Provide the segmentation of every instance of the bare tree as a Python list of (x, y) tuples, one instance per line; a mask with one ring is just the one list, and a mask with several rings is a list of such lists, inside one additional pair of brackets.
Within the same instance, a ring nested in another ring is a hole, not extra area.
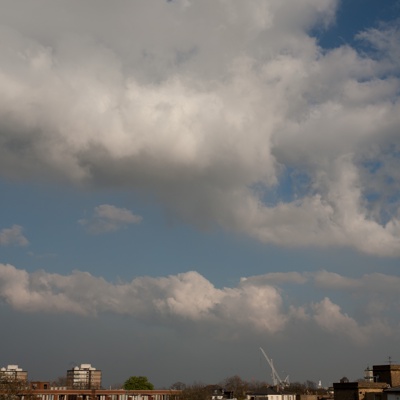
[(51, 386), (56, 387), (67, 387), (67, 377), (65, 376), (60, 376), (55, 379), (55, 380), (51, 382)]
[(195, 383), (191, 385), (187, 385), (183, 391), (182, 389), (181, 399), (184, 400), (209, 400), (210, 398), (210, 394), (209, 390), (206, 385), (205, 385), (201, 383)]
[(249, 382), (248, 383), (248, 391), (253, 392), (261, 391), (262, 390), (267, 388), (271, 386), (271, 385), (264, 381), (261, 381), (255, 380), (254, 379)]
[(305, 385), (310, 392), (315, 392), (317, 388), (317, 384), (314, 381), (306, 380)]
[(174, 383), (170, 386), (170, 389), (175, 390), (182, 390), (186, 389), (186, 384), (182, 382), (179, 381)]
[(299, 382), (291, 382), (286, 389), (291, 392), (293, 392), (297, 394), (305, 394), (307, 393), (307, 389), (306, 385)]
[(114, 383), (110, 385), (110, 389), (122, 389), (123, 387), (123, 383)]
[(249, 383), (241, 378), (237, 375), (233, 375), (235, 376), (229, 377), (224, 379), (220, 384), (225, 390), (233, 392), (233, 397), (239, 399), (244, 399), (246, 396), (246, 392), (249, 391), (249, 387), (250, 387)]
[(0, 379), (0, 400), (19, 400), (23, 397), (26, 400), (35, 400), (36, 396), (27, 381), (21, 379), (2, 376)]

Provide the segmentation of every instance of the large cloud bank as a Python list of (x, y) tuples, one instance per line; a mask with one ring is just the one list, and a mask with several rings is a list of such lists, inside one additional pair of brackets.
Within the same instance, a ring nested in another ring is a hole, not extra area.
[[(76, 271), (68, 276), (38, 271), (30, 273), (7, 264), (0, 264), (0, 298), (16, 310), (27, 312), (48, 313), (70, 313), (85, 316), (95, 316), (102, 313), (111, 313), (131, 316), (148, 324), (167, 325), (177, 329), (181, 326), (196, 324), (212, 334), (219, 332), (235, 332), (235, 338), (247, 332), (275, 335), (292, 329), (293, 323), (305, 324), (308, 328), (346, 337), (359, 344), (367, 343), (375, 337), (398, 335), (399, 322), (396, 311), (400, 305), (397, 293), (400, 278), (381, 274), (365, 275), (358, 280), (325, 271), (298, 273), (275, 273), (245, 278), (235, 287), (218, 289), (197, 272), (190, 272), (158, 278), (140, 277), (128, 282), (113, 283), (84, 272)], [(305, 286), (311, 291), (334, 289), (337, 302), (325, 295), (313, 302), (300, 301), (295, 295), (295, 286)], [(356, 298), (356, 309), (343, 310), (339, 302), (349, 297)]]
[(98, 0), (57, 2), (40, 0), (30, 3), (0, 0), (0, 43), (0, 173), (3, 178), (61, 180), (80, 186), (128, 188), (154, 197), (178, 217), (200, 226), (220, 225), (225, 229), (243, 233), (264, 242), (288, 246), (319, 245), (351, 246), (366, 253), (400, 256), (399, 188), (400, 182), (399, 31), (392, 25), (359, 33), (358, 39), (367, 51), (362, 53), (346, 45), (325, 52), (309, 33), (312, 28), (324, 29), (334, 22), (337, 0), (277, 0), (244, 2), (237, 0), (116, 1)]

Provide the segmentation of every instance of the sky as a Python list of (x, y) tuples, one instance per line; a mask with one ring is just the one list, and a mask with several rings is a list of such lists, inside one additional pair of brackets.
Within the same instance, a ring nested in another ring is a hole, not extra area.
[(177, 381), (215, 383), (233, 375), (272, 383), (270, 369), (259, 348), (263, 348), (281, 376), (297, 382), (313, 381), (328, 386), (346, 376), (352, 381), (363, 377), (365, 367), (388, 363), (388, 357), (399, 364), (400, 307), (400, 2), (396, 0), (84, 0), (0, 0), (0, 263), (1, 367), (15, 363), (28, 372), (29, 379), (51, 381), (76, 365), (87, 362), (103, 372), (103, 387), (123, 382), (131, 375), (145, 375), (158, 388), (167, 388)]

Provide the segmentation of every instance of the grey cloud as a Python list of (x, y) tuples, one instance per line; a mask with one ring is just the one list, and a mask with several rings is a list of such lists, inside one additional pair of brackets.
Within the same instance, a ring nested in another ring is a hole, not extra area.
[(313, 276), (316, 287), (329, 288), (339, 290), (346, 290), (350, 291), (358, 289), (363, 287), (362, 280), (353, 278), (344, 277), (339, 274), (323, 270), (319, 271)]
[[(263, 242), (287, 246), (349, 246), (366, 253), (390, 256), (400, 255), (399, 186), (398, 129), (400, 125), (398, 91), (400, 84), (395, 72), (387, 79), (388, 68), (398, 68), (392, 59), (398, 48), (391, 29), (365, 32), (359, 36), (380, 50), (380, 59), (363, 54), (347, 46), (324, 52), (308, 34), (309, 27), (333, 22), (338, 1), (326, 0), (277, 1), (231, 2), (218, 1), (134, 2), (61, 2), (38, 1), (44, 8), (28, 6), (23, 16), (19, 11), (22, 3), (2, 0), (0, 4), (2, 29), (1, 53), (7, 55), (0, 63), (0, 165), (3, 178), (64, 180), (78, 186), (128, 188), (155, 197), (172, 215), (199, 226), (219, 225), (225, 229), (245, 234)], [(286, 179), (292, 170), (308, 182), (300, 188)], [(268, 201), (279, 189), (289, 195)], [(384, 36), (390, 39), (390, 48), (382, 45)]]
[(12, 245), (21, 246), (25, 246), (29, 244), (29, 242), (25, 236), (23, 234), (23, 229), (21, 226), (17, 225), (13, 225), (13, 226), (9, 228), (5, 228), (0, 231), (0, 246), (8, 246)]
[(324, 298), (321, 302), (314, 304), (314, 309), (315, 313), (314, 318), (318, 325), (332, 334), (343, 334), (347, 335), (357, 343), (360, 345), (367, 343), (367, 337), (365, 332), (360, 327), (354, 319), (343, 313), (338, 305), (331, 302), (328, 298)]
[(92, 216), (88, 219), (82, 219), (78, 221), (90, 234), (99, 234), (117, 231), (131, 224), (137, 224), (142, 221), (142, 217), (134, 214), (130, 210), (123, 208), (119, 208), (112, 205), (104, 204), (95, 207), (95, 208)]
[(306, 283), (309, 279), (308, 274), (303, 273), (299, 272), (271, 272), (273, 273), (268, 273), (260, 276), (248, 277), (241, 278), (241, 282), (245, 283), (250, 282), (255, 285), (258, 284), (262, 285), (267, 284), (275, 284), (280, 285), (278, 284), (292, 283), (300, 285)]

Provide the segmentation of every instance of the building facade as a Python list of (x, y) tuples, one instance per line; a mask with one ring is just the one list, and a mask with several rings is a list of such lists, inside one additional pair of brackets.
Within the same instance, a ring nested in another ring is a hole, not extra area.
[(101, 389), (101, 380), (102, 376), (101, 371), (91, 366), (91, 364), (82, 364), (79, 366), (77, 366), (72, 369), (67, 371), (67, 385), (68, 389)]
[(386, 398), (385, 400), (400, 400), (400, 386), (394, 388), (390, 388), (385, 390)]
[(18, 365), (9, 365), (6, 367), (4, 367), (0, 369), (0, 379), (6, 379), (23, 381), (27, 381), (28, 373), (21, 368), (18, 367)]
[(348, 380), (342, 380), (341, 382), (333, 384), (334, 390), (334, 400), (385, 400), (387, 396), (386, 391), (388, 388), (393, 387), (400, 386), (400, 365), (390, 364), (385, 365), (374, 365), (372, 369), (366, 368), (366, 375), (364, 380), (355, 382), (348, 382)]
[[(179, 390), (144, 390), (128, 391), (121, 389), (116, 390), (92, 389), (85, 390), (61, 389), (52, 388), (44, 389), (48, 386), (40, 382), (36, 382), (35, 386), (18, 393), (18, 398), (21, 400), (177, 400), (182, 392)], [(2, 392), (1, 387), (0, 389), (0, 395)]]
[(247, 400), (296, 400), (296, 394), (283, 391), (278, 391), (271, 387), (269, 387), (262, 390), (250, 393), (247, 394)]
[(387, 383), (361, 381), (359, 382), (342, 382), (333, 384), (334, 390), (334, 400), (383, 400), (383, 391), (388, 387)]
[(400, 386), (400, 365), (396, 364), (389, 364), (385, 365), (374, 365), (372, 371), (373, 369), (373, 377), (376, 382), (384, 382), (388, 384), (392, 387)]

